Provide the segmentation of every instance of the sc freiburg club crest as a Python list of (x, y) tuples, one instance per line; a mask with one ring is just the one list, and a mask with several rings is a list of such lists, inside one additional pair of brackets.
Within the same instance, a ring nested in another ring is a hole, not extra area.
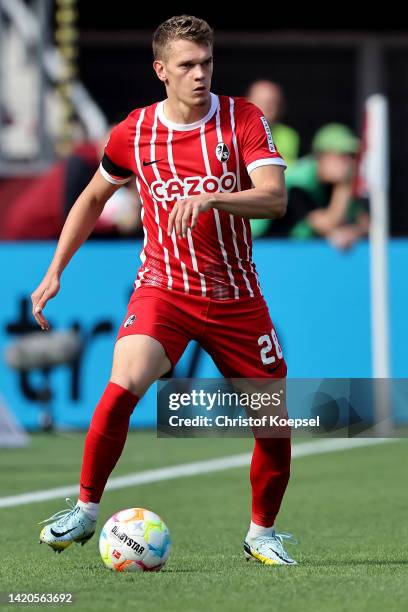
[(221, 142), (217, 144), (215, 151), (217, 159), (222, 163), (222, 162), (226, 162), (229, 160), (230, 156), (230, 152), (228, 147), (225, 143)]
[(125, 321), (124, 326), (126, 328), (132, 325), (134, 322), (136, 318), (136, 315), (132, 314), (134, 315), (129, 316), (127, 320)]

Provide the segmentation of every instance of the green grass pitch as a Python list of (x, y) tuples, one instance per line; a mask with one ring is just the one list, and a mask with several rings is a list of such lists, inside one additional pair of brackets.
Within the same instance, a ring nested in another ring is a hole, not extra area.
[[(237, 611), (316, 612), (364, 611), (399, 612), (408, 609), (408, 553), (407, 486), (408, 482), (407, 441), (398, 441), (380, 445), (300, 458), (293, 460), (292, 477), (277, 523), (278, 530), (293, 532), (299, 541), (298, 546), (288, 548), (300, 564), (295, 567), (267, 567), (244, 560), (241, 544), (249, 522), (250, 492), (247, 468), (238, 468), (106, 492), (102, 503), (100, 525), (119, 509), (135, 506), (146, 507), (160, 514), (168, 524), (173, 542), (173, 550), (166, 567), (157, 574), (117, 574), (105, 569), (99, 556), (97, 536), (83, 547), (74, 545), (59, 556), (37, 541), (40, 528), (36, 523), (66, 506), (63, 498), (0, 510), (0, 592), (73, 592), (75, 602), (69, 607), (76, 611), (111, 610), (233, 612)], [(72, 484), (77, 482), (84, 434), (58, 434), (53, 436), (33, 435), (28, 448), (0, 451), (0, 496)], [(241, 439), (157, 440), (154, 433), (131, 433), (126, 450), (114, 475), (245, 452), (251, 449), (251, 440)], [(39, 607), (0, 605), (3, 610)]]

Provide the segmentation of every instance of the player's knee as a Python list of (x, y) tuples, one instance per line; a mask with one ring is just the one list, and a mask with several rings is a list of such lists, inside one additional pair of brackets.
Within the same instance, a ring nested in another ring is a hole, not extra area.
[(134, 347), (131, 342), (123, 342), (129, 339), (122, 339), (121, 343), (116, 347), (113, 363), (111, 377), (111, 381), (120, 385), (141, 398), (151, 385), (154, 382), (167, 373), (171, 368), (171, 364), (168, 358), (162, 350), (158, 351), (156, 344), (152, 345), (148, 343), (145, 347), (143, 344), (144, 339), (137, 338), (141, 341)]
[(121, 372), (116, 372), (111, 375), (110, 381), (119, 385), (131, 393), (141, 398), (145, 394), (147, 390), (154, 381), (155, 380), (148, 380), (144, 377), (137, 373), (127, 372), (119, 373)]
[(159, 365), (155, 368), (143, 366), (143, 363), (129, 363), (120, 367), (114, 367), (111, 376), (111, 381), (122, 386), (123, 387), (140, 398), (142, 397), (153, 383), (165, 374), (168, 370), (167, 364)]

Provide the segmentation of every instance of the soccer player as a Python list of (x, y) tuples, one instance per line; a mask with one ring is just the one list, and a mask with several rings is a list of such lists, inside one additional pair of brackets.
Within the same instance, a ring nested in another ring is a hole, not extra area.
[[(73, 206), (62, 231), (53, 260), (42, 282), (32, 295), (33, 313), (43, 331), (50, 327), (43, 313), (46, 303), (59, 291), (61, 274), (75, 252), (89, 236), (107, 200), (115, 190), (135, 176), (143, 208), (144, 243), (133, 293), (115, 345), (111, 377), (93, 415), (85, 441), (80, 481), (80, 494), (76, 505), (43, 522), (51, 522), (41, 530), (40, 540), (60, 552), (74, 542), (86, 542), (94, 533), (100, 500), (106, 483), (122, 452), (126, 440), (130, 417), (138, 401), (152, 383), (172, 370), (191, 339), (197, 339), (211, 356), (225, 377), (264, 379), (285, 378), (287, 370), (278, 339), (261, 292), (257, 272), (251, 256), (250, 218), (279, 218), (285, 213), (286, 201), (283, 160), (275, 148), (268, 124), (259, 109), (244, 99), (214, 94), (210, 90), (213, 67), (213, 31), (204, 20), (185, 15), (171, 18), (158, 27), (153, 37), (154, 71), (166, 89), (167, 99), (147, 107), (136, 109), (112, 130), (98, 171)], [(252, 491), (252, 519), (244, 544), (245, 556), (269, 565), (296, 563), (284, 549), (281, 536), (275, 532), (274, 523), (289, 479), (290, 467), (290, 439), (259, 437), (255, 439), (250, 472)]]

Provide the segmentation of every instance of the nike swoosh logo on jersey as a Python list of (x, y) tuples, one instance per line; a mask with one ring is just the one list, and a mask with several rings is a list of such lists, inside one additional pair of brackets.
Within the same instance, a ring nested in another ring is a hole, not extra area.
[(158, 163), (159, 162), (163, 160), (161, 159), (157, 159), (159, 160), (148, 161), (148, 162), (144, 160), (143, 161), (143, 166), (147, 166)]
[(55, 531), (51, 528), (51, 534), (55, 537), (62, 537), (69, 533), (75, 529), (77, 528), (75, 527), (72, 528), (66, 531), (62, 532), (59, 533)]

